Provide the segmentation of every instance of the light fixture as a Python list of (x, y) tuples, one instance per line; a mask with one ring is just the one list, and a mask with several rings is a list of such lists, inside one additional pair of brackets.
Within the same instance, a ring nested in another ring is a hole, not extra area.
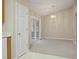
[(56, 15), (51, 15), (50, 18), (56, 18)]

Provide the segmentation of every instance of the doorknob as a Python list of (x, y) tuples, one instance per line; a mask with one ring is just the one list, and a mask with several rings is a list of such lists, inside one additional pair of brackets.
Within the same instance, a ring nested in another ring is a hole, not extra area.
[(18, 35), (21, 35), (21, 33), (18, 33)]

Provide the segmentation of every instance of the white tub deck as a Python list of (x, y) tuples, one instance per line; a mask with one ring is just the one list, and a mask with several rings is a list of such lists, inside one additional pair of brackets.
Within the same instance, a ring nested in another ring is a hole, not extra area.
[(72, 59), (70, 58), (66, 58), (58, 56), (49, 55), (37, 53), (30, 52), (26, 54), (20, 58), (18, 59)]

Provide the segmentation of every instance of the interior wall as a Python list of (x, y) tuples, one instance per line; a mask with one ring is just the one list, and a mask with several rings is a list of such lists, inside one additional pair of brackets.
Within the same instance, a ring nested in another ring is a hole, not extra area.
[(72, 40), (74, 36), (73, 35), (73, 8), (71, 7), (72, 8), (65, 9), (61, 11), (59, 11), (55, 13), (52, 14), (55, 15), (56, 15), (56, 18), (52, 19), (51, 20), (50, 15), (53, 15), (51, 14), (46, 16), (43, 16), (41, 21), (42, 25), (42, 38), (51, 39), (63, 39)]

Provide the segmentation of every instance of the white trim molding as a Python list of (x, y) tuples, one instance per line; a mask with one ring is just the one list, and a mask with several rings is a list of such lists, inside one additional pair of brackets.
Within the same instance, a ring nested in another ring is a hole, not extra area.
[(65, 38), (53, 37), (42, 37), (42, 39), (53, 39), (64, 40), (73, 40), (73, 38)]

